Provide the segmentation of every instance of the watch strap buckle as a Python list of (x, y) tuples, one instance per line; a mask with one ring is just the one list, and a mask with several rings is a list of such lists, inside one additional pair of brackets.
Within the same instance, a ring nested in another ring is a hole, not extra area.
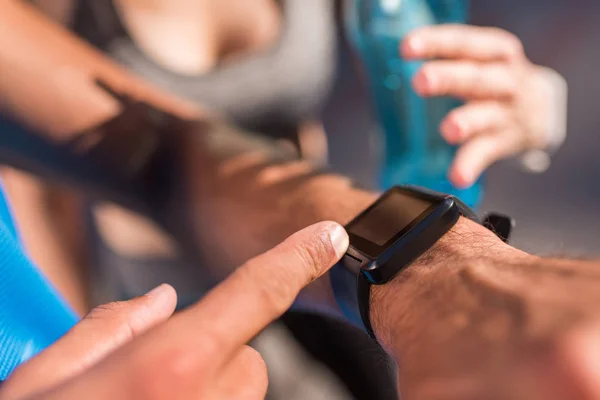
[(506, 243), (508, 243), (511, 234), (515, 226), (515, 220), (507, 215), (499, 213), (491, 212), (486, 214), (485, 213), (482, 223), (482, 225), (497, 235), (500, 239)]

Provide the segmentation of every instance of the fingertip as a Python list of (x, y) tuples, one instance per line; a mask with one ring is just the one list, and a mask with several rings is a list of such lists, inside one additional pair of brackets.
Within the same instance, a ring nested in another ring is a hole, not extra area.
[(426, 96), (431, 93), (436, 84), (435, 78), (433, 74), (426, 69), (428, 68), (422, 67), (415, 75), (412, 82), (414, 91), (418, 94), (422, 96)]
[(164, 283), (146, 293), (144, 296), (146, 298), (154, 305), (166, 311), (171, 311), (175, 309), (177, 302), (177, 294), (175, 290), (171, 285)]
[(457, 165), (453, 165), (449, 173), (449, 180), (456, 188), (461, 189), (465, 189), (473, 185), (475, 179), (473, 176), (472, 172), (465, 168), (461, 168), (461, 167)]
[(155, 298), (164, 296), (168, 296), (169, 292), (174, 292), (174, 288), (171, 286), (165, 283), (162, 284), (152, 289), (144, 295), (148, 297)]
[(467, 126), (465, 122), (451, 115), (442, 122), (440, 129), (443, 138), (450, 144), (457, 144), (461, 142), (467, 130)]
[(400, 49), (403, 58), (408, 59), (414, 59), (423, 57), (425, 48), (424, 43), (420, 38), (414, 35), (409, 35), (402, 41)]

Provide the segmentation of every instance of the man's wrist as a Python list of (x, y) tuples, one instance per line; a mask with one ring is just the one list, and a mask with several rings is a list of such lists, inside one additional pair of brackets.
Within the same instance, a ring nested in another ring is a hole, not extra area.
[[(405, 348), (411, 330), (415, 324), (429, 324), (424, 310), (436, 312), (430, 309), (438, 304), (438, 296), (448, 296), (448, 301), (453, 300), (453, 287), (460, 287), (464, 272), (476, 265), (484, 267), (495, 260), (510, 259), (527, 255), (505, 244), (494, 234), (483, 226), (462, 217), (455, 226), (428, 251), (386, 285), (371, 286), (371, 322), (375, 333), (379, 341), (392, 354), (400, 354)], [(445, 292), (438, 291), (438, 287)]]

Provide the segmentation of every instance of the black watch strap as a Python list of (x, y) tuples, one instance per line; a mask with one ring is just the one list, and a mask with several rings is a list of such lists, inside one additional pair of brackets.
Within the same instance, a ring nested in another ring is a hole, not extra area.
[(371, 324), (370, 315), (370, 292), (371, 284), (361, 272), (356, 273), (345, 266), (342, 261), (333, 267), (330, 272), (330, 279), (335, 298), (345, 317), (353, 324), (365, 330), (372, 339), (376, 340)]

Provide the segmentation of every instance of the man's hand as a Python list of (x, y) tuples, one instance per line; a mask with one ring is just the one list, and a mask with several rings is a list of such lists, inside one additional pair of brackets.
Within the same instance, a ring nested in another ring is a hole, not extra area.
[(379, 341), (399, 363), (399, 387), (404, 399), (432, 400), (477, 399), (510, 400), (600, 400), (600, 290), (600, 272), (598, 262), (546, 260), (526, 254), (505, 244), (484, 228), (466, 219), (462, 220), (427, 253), (388, 284), (372, 288), (372, 323)]
[(141, 298), (97, 308), (53, 346), (16, 370), (0, 390), (0, 399), (125, 399), (263, 399), (266, 393), (267, 377), (264, 362), (258, 353), (245, 345), (267, 325), (287, 310), (303, 287), (323, 274), (346, 252), (349, 237), (339, 224), (324, 221), (295, 234), (272, 250), (247, 262), (197, 304), (169, 319), (175, 308), (176, 296), (172, 288), (164, 284)]
[(501, 159), (532, 149), (553, 149), (561, 145), (566, 131), (566, 82), (559, 74), (549, 69), (534, 65), (527, 59), (520, 41), (516, 36), (500, 29), (458, 25), (440, 25), (422, 28), (409, 34), (402, 44), (401, 54), (407, 59), (434, 59), (425, 63), (415, 77), (413, 84), (416, 92), (424, 97), (451, 96), (467, 101), (465, 105), (451, 112), (442, 123), (440, 129), (443, 137), (451, 144), (461, 146), (448, 176), (454, 184), (460, 187), (470, 186), (489, 165)]

